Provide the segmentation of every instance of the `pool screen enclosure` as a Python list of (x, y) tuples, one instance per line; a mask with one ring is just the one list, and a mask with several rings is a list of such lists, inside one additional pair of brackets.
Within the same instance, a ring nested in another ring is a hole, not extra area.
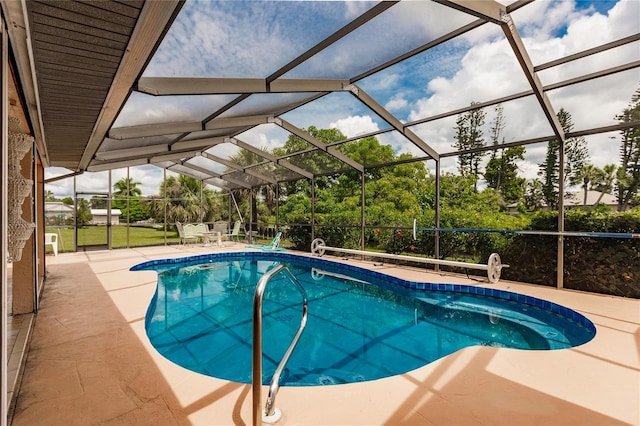
[[(33, 116), (36, 134), (46, 132), (45, 166), (66, 167), (72, 174), (150, 165), (190, 177), (228, 192), (303, 179), (315, 183), (319, 177), (350, 171), (361, 175), (363, 200), (366, 174), (386, 165), (381, 159), (356, 160), (342, 149), (363, 138), (376, 137), (404, 155), (402, 161), (424, 161), (434, 165), (438, 195), (442, 164), (457, 156), (556, 141), (559, 146), (559, 175), (565, 175), (565, 141), (573, 137), (602, 136), (640, 126), (637, 118), (622, 123), (610, 115), (581, 120), (575, 129), (565, 130), (557, 115), (571, 94), (585, 91), (602, 96), (596, 105), (604, 105), (614, 93), (625, 93), (625, 103), (638, 85), (640, 25), (623, 26), (580, 47), (558, 46), (542, 51), (532, 47), (529, 26), (549, 3), (530, 0), (502, 1), (441, 0), (397, 2), (308, 2), (146, 1), (102, 4), (34, 1), (4, 5), (3, 12), (19, 27), (29, 28), (29, 38), (15, 37), (12, 48), (26, 58), (32, 50), (33, 62), (18, 61), (18, 67), (38, 78), (24, 88), (26, 99), (40, 108)], [(484, 64), (483, 77), (469, 95), (438, 109), (403, 108), (401, 101), (416, 100), (416, 93), (455, 75), (450, 65), (489, 52), (471, 52), (473, 41), (487, 39), (500, 48), (506, 63)], [(498, 144), (460, 150), (437, 137), (438, 129), (450, 129), (455, 116), (499, 105), (512, 113), (527, 107), (526, 121)], [(335, 111), (329, 121), (337, 123), (346, 118), (368, 118), (342, 140), (325, 144), (309, 130), (325, 108)], [(558, 286), (562, 286), (564, 199), (558, 202)], [(637, 3), (620, 1), (615, 12), (639, 15)], [(562, 43), (569, 28), (559, 25), (555, 39)], [(433, 227), (440, 228), (440, 206), (437, 202)], [(285, 149), (283, 142), (289, 138), (296, 139), (296, 149)], [(72, 28), (57, 35), (50, 34), (49, 28)], [(65, 102), (59, 102), (59, 87), (65, 87)], [(403, 84), (387, 91), (384, 87), (398, 80)], [(559, 193), (565, 192), (565, 179), (558, 179)], [(65, 131), (53, 125), (64, 116)], [(84, 105), (83, 114), (76, 113), (77, 105)], [(312, 213), (311, 234), (316, 231)], [(360, 225), (364, 234), (364, 213)]]

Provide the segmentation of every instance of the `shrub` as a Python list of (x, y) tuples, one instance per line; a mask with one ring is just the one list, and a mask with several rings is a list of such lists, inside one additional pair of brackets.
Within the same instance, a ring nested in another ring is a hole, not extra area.
[[(636, 298), (640, 298), (640, 238), (610, 238), (583, 236), (566, 236), (564, 240), (564, 287), (579, 290)], [(557, 268), (557, 236), (540, 236), (516, 235), (504, 251), (503, 260), (512, 266), (503, 270), (503, 278), (550, 286), (556, 286)], [(640, 211), (621, 212), (613, 212), (572, 210), (565, 213), (565, 231), (611, 233), (638, 233), (640, 229)], [(557, 212), (540, 212), (533, 217), (530, 230), (557, 231)]]

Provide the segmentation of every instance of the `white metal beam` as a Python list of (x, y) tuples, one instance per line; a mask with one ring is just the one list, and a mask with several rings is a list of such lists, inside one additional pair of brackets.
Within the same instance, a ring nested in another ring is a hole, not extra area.
[(214, 146), (219, 144), (224, 143), (227, 138), (221, 136), (219, 137), (213, 137), (209, 138), (195, 139), (184, 141), (180, 141), (172, 144), (171, 147), (173, 150), (184, 149), (189, 149), (198, 148), (207, 149)]
[(564, 131), (559, 121), (552, 105), (545, 92), (542, 84), (534, 69), (534, 67), (516, 27), (509, 14), (505, 13), (502, 17), (502, 22), (501, 27), (534, 93), (558, 140), (564, 144), (565, 138)]
[(186, 161), (180, 162), (179, 165), (186, 167), (204, 174), (208, 176), (208, 178), (222, 178), (222, 175), (218, 173), (213, 171), (197, 165), (189, 163), (187, 159)]
[(439, 154), (419, 137), (409, 129), (404, 126), (397, 118), (383, 107), (369, 95), (356, 85), (352, 84), (347, 87), (352, 94), (364, 104), (390, 124), (394, 128), (420, 149), (435, 160), (439, 160)]
[(214, 155), (207, 152), (203, 152), (201, 156), (215, 162), (222, 164), (232, 169), (243, 172), (272, 184), (276, 184), (277, 180), (274, 179), (259, 172), (252, 170), (251, 167), (244, 167), (237, 164), (233, 162)]
[(137, 90), (141, 92), (156, 96), (189, 95), (272, 93), (321, 92), (329, 92), (342, 90), (342, 85), (348, 83), (348, 80), (321, 79), (277, 79), (269, 83), (265, 79), (255, 78), (208, 78), (166, 77), (143, 77), (138, 80)]
[(236, 138), (230, 138), (229, 142), (233, 143), (239, 147), (254, 153), (285, 168), (308, 179), (313, 179), (313, 174), (299, 167), (292, 164), (284, 159), (280, 159), (276, 157), (271, 154), (264, 151)]
[(121, 159), (134, 158), (148, 156), (154, 154), (161, 154), (169, 151), (169, 145), (165, 144), (161, 144), (157, 145), (153, 145), (131, 148), (119, 149), (107, 151), (97, 152), (94, 158), (99, 161), (107, 161)]
[(165, 161), (178, 160), (188, 159), (200, 154), (199, 149), (194, 151), (171, 152), (169, 153), (156, 156), (149, 159), (150, 164), (157, 163)]
[(205, 179), (202, 181), (208, 184), (219, 188), (224, 190), (229, 191), (233, 189), (228, 186), (224, 185), (221, 184), (216, 182), (212, 182), (211, 180), (216, 178), (207, 178), (209, 179)]
[(108, 137), (112, 139), (120, 140), (145, 137), (160, 136), (170, 134), (178, 134), (202, 131), (203, 127), (201, 121), (193, 121), (191, 122), (186, 122), (166, 123), (112, 128), (109, 132)]
[(225, 118), (214, 118), (206, 123), (205, 123), (205, 130), (223, 129), (243, 127), (249, 127), (268, 123), (272, 116), (273, 115), (257, 115), (255, 116), (245, 116)]
[(333, 147), (329, 146), (313, 137), (312, 135), (307, 132), (280, 118), (275, 118), (273, 122), (284, 129), (306, 141), (323, 151), (343, 162), (356, 170), (363, 172), (365, 168), (361, 164), (350, 158)]
[(501, 24), (502, 15), (507, 13), (505, 6), (493, 0), (433, 0), (436, 2), (472, 15), (495, 24)]
[(99, 163), (93, 163), (85, 170), (91, 172), (97, 172), (117, 169), (121, 168), (137, 166), (149, 164), (149, 160), (146, 158), (140, 158), (136, 159), (131, 159), (116, 161), (111, 161)]

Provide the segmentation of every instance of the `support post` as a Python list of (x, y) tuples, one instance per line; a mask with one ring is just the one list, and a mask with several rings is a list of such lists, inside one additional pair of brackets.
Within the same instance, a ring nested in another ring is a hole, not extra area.
[(366, 223), (365, 216), (365, 175), (364, 170), (361, 174), (361, 234), (360, 238), (361, 242), (361, 250), (365, 250), (365, 227)]
[[(441, 180), (440, 159), (435, 160), (436, 164), (435, 187), (435, 226), (438, 230), (440, 227), (440, 184)], [(435, 231), (435, 235), (434, 242), (435, 240), (434, 254), (436, 259), (440, 259), (439, 247), (440, 245), (440, 230)], [(437, 273), (439, 270), (439, 265), (435, 265), (434, 269)]]
[(315, 177), (311, 177), (311, 210), (312, 208), (311, 215), (311, 240), (313, 241), (315, 238)]

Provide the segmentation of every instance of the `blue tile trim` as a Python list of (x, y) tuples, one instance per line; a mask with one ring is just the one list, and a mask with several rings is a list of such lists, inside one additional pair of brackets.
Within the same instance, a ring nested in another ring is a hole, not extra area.
[(222, 260), (267, 260), (287, 262), (303, 262), (308, 266), (320, 268), (324, 267), (333, 271), (347, 275), (351, 272), (360, 276), (384, 281), (408, 289), (424, 291), (443, 291), (482, 295), (526, 304), (549, 311), (570, 319), (588, 329), (595, 335), (596, 329), (593, 323), (583, 315), (564, 306), (545, 300), (513, 292), (486, 287), (455, 284), (432, 283), (409, 281), (352, 265), (340, 263), (315, 257), (303, 256), (282, 252), (271, 252), (249, 251), (247, 252), (215, 253), (179, 258), (153, 260), (134, 265), (129, 271), (154, 270), (159, 266), (184, 265), (194, 265)]

